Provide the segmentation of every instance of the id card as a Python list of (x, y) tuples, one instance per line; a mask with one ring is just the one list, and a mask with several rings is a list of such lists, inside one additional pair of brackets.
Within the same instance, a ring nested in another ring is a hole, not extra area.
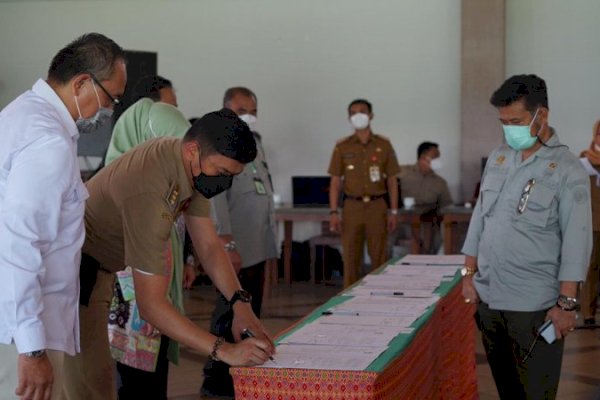
[(378, 182), (381, 180), (381, 176), (379, 166), (371, 166), (369, 169), (369, 173), (371, 182)]
[(264, 195), (267, 193), (264, 185), (263, 181), (258, 178), (254, 178), (254, 182), (256, 193), (260, 195)]

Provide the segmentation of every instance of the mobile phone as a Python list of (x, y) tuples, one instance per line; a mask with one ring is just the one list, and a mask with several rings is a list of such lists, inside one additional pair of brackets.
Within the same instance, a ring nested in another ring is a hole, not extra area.
[(551, 320), (547, 320), (539, 327), (538, 332), (540, 336), (544, 338), (546, 342), (550, 344), (554, 342), (556, 339), (556, 334), (554, 326)]

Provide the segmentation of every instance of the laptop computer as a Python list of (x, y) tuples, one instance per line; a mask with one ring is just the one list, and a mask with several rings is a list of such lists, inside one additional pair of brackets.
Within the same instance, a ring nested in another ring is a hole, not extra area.
[(292, 187), (293, 205), (296, 207), (329, 207), (329, 194), (330, 176), (292, 176)]

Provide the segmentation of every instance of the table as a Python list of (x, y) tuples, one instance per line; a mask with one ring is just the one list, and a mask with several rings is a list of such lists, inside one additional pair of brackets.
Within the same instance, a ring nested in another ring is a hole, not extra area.
[(472, 215), (473, 209), (472, 207), (456, 206), (453, 205), (442, 208), (441, 213), (443, 215), (444, 233), (444, 254), (455, 254), (460, 252), (460, 249), (457, 249), (456, 236), (456, 228), (458, 223), (469, 223)]
[[(260, 400), (273, 399), (283, 400), (298, 399), (310, 400), (327, 399), (393, 400), (398, 399), (477, 399), (477, 381), (475, 355), (475, 342), (474, 305), (466, 304), (461, 293), (460, 277), (458, 273), (453, 281), (442, 283), (437, 291), (442, 297), (438, 303), (423, 314), (413, 325), (415, 331), (410, 334), (401, 334), (392, 340), (388, 349), (362, 371), (324, 370), (238, 367), (229, 369), (234, 381), (236, 399)], [(283, 335), (293, 332), (297, 328), (318, 318), (323, 311), (344, 300), (344, 295), (334, 297), (313, 312)]]
[(291, 268), (291, 257), (292, 247), (293, 225), (294, 222), (323, 222), (329, 220), (329, 208), (325, 207), (298, 207), (284, 206), (276, 208), (276, 222), (283, 222), (284, 226), (283, 256), (284, 262), (284, 282), (290, 286), (292, 281)]
[[(293, 222), (324, 222), (329, 221), (329, 209), (326, 207), (295, 207), (287, 205), (276, 208), (276, 221), (284, 224), (283, 256), (284, 264), (284, 282), (290, 286), (292, 281), (291, 266), (291, 259), (293, 232)], [(454, 248), (454, 240), (453, 236), (455, 223), (468, 222), (472, 213), (472, 209), (458, 206), (447, 206), (440, 211), (444, 218), (444, 246), (445, 254), (452, 254)], [(409, 224), (411, 227), (411, 254), (420, 254), (420, 246), (419, 242), (420, 234), (421, 215), (432, 209), (430, 208), (414, 207), (409, 209), (399, 208), (398, 219), (399, 224)]]

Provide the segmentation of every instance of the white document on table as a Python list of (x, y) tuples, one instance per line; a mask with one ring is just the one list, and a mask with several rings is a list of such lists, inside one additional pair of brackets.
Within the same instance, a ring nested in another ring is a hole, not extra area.
[(318, 345), (361, 347), (386, 347), (391, 340), (398, 335), (401, 328), (397, 327), (348, 325), (341, 327), (339, 325), (325, 324), (319, 324), (318, 320), (300, 328), (284, 339), (280, 343), (295, 344)]
[(276, 368), (315, 369), (338, 370), (350, 370), (357, 371), (364, 370), (382, 353), (388, 348), (384, 346), (380, 347), (350, 347), (319, 345), (281, 344), (277, 346), (274, 361), (268, 361), (258, 368)]
[(388, 267), (378, 275), (398, 275), (403, 277), (424, 276), (439, 277), (440, 279), (444, 277), (454, 277), (458, 270), (463, 266), (435, 266), (413, 265), (397, 265)]
[(439, 296), (436, 294), (434, 294), (432, 290), (424, 289), (425, 290), (415, 289), (403, 289), (399, 291), (398, 290), (386, 289), (379, 288), (359, 285), (351, 289), (344, 293), (344, 295), (353, 296), (377, 296), (394, 297), (401, 296), (405, 298), (429, 298)]
[(425, 275), (423, 276), (414, 276), (409, 279), (407, 279), (401, 276), (397, 276), (382, 274), (376, 275), (368, 275), (362, 279), (362, 287), (376, 288), (408, 289), (431, 290), (435, 290), (442, 281), (439, 277)]
[(380, 326), (398, 327), (400, 333), (411, 333), (413, 329), (409, 326), (417, 319), (413, 316), (408, 317), (398, 316), (360, 316), (338, 315), (321, 316), (317, 321), (321, 324), (346, 325)]
[[(405, 301), (399, 299), (387, 297), (359, 296), (361, 297), (354, 297), (347, 301), (333, 307), (328, 310), (332, 315), (381, 316), (393, 316), (418, 317), (424, 313), (429, 306), (438, 300), (434, 298), (419, 298), (401, 299)], [(407, 300), (425, 300), (421, 302), (410, 302)]]
[(465, 255), (424, 255), (410, 254), (397, 261), (392, 265), (458, 265), (462, 266), (465, 262)]

